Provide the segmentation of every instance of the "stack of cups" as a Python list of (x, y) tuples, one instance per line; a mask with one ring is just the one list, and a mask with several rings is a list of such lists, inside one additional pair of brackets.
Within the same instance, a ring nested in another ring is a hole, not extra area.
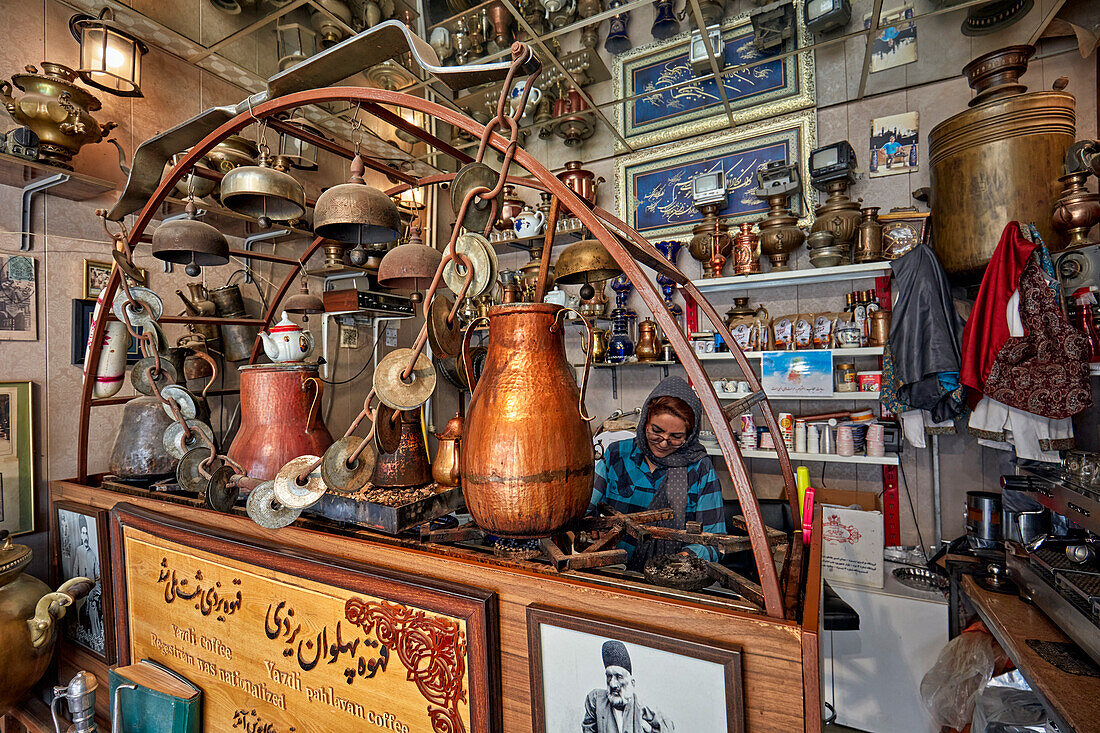
[(854, 443), (852, 429), (851, 425), (841, 425), (837, 427), (836, 440), (836, 454), (840, 456), (854, 456)]
[(799, 453), (807, 453), (807, 423), (803, 420), (796, 420), (794, 426), (794, 452)]
[(806, 452), (816, 454), (820, 452), (820, 436), (819, 425), (816, 423), (810, 423), (806, 429)]
[(873, 424), (867, 427), (866, 446), (866, 452), (867, 456), (880, 457), (884, 456), (884, 426), (880, 424)]
[(757, 448), (757, 435), (754, 417), (750, 414), (744, 414), (740, 416), (741, 424), (741, 437), (740, 446), (742, 450), (753, 450)]

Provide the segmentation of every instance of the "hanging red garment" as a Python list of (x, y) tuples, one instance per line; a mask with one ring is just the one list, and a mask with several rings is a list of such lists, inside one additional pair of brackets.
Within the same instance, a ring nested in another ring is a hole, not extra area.
[(1006, 226), (983, 276), (978, 295), (962, 334), (962, 357), (959, 382), (974, 391), (970, 398), (979, 398), (998, 354), (1009, 337), (1006, 310), (1009, 299), (1017, 288), (1022, 273), (1036, 245), (1021, 235), (1019, 223), (1013, 221)]

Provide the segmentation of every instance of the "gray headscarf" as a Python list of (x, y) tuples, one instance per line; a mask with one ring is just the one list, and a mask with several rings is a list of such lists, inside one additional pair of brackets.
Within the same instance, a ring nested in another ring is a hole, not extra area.
[[(651, 501), (649, 509), (672, 508), (674, 515), (674, 520), (658, 523), (662, 526), (684, 529), (686, 524), (686, 507), (688, 489), (688, 468), (706, 457), (707, 453), (698, 440), (702, 419), (702, 404), (692, 388), (680, 377), (668, 377), (660, 382), (650, 394), (642, 408), (636, 436), (636, 442), (650, 462), (667, 469), (665, 479)], [(646, 426), (651, 402), (662, 396), (676, 397), (686, 403), (694, 413), (694, 423), (683, 444), (669, 456), (659, 457), (652, 452), (646, 436)], [(627, 567), (631, 569), (641, 569), (649, 558), (662, 554), (674, 554), (682, 549), (683, 543), (666, 540), (653, 540), (636, 551)]]

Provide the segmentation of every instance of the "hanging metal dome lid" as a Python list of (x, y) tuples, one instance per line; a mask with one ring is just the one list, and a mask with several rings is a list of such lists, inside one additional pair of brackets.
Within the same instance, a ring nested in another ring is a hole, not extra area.
[(431, 284), (442, 258), (442, 252), (420, 242), (420, 228), (414, 225), (411, 229), (408, 243), (397, 246), (384, 256), (378, 268), (377, 281), (382, 287), (419, 293)]
[(364, 165), (360, 156), (356, 155), (351, 164), (351, 175), (348, 182), (334, 186), (326, 190), (319, 196), (314, 209), (314, 232), (319, 236), (355, 245), (390, 242), (396, 240), (401, 225), (399, 212), (394, 202), (379, 189), (366, 185), (363, 179)]
[(300, 218), (305, 212), (305, 192), (301, 184), (289, 174), (269, 166), (266, 146), (261, 146), (259, 164), (235, 167), (225, 174), (220, 185), (220, 196), (222, 204), (233, 211), (256, 218), (264, 225), (266, 220), (289, 221)]
[(188, 266), (188, 274), (198, 274), (192, 271), (193, 267), (218, 266), (229, 263), (229, 248), (227, 240), (215, 227), (196, 219), (196, 208), (193, 201), (189, 201), (186, 207), (188, 218), (172, 220), (162, 223), (152, 235), (152, 255), (163, 261)]

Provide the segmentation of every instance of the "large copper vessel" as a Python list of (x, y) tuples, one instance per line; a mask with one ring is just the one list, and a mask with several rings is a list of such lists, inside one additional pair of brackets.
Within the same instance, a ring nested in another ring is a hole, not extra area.
[(263, 480), (273, 480), (280, 469), (292, 459), (304, 455), (321, 456), (334, 441), (321, 417), (321, 400), (323, 389), (316, 364), (286, 363), (278, 364), (250, 365), (239, 367), (241, 408), (240, 427), (228, 452), (229, 457), (242, 465), (248, 476)]
[(558, 304), (518, 303), (495, 306), (488, 313), (489, 330), (487, 356), (481, 377), (476, 383), (466, 418), (461, 457), (462, 486), (466, 505), (478, 526), (495, 535), (518, 537), (547, 536), (583, 515), (589, 506), (594, 474), (594, 454), (591, 429), (580, 413), (581, 396), (566, 358)]
[(377, 459), (372, 477), (370, 481), (374, 486), (389, 487), (403, 487), (422, 486), (432, 482), (432, 472), (421, 426), (420, 409), (400, 411), (399, 434), (399, 442), (396, 450), (392, 453), (380, 453)]
[(971, 102), (971, 108), (948, 119), (933, 128), (929, 136), (932, 194), (933, 244), (946, 272), (966, 278), (979, 277), (998, 243), (1001, 231), (1009, 221), (1034, 222), (1052, 252), (1064, 249), (1064, 241), (1051, 224), (1051, 213), (1063, 189), (1059, 181), (1065, 154), (1075, 138), (1075, 99), (1056, 82), (1056, 90), (1026, 93), (1018, 80), (1035, 48), (1028, 46), (1014, 46), (979, 57), (963, 70), (978, 95)]
[(5, 529), (0, 534), (0, 717), (18, 704), (49, 667), (60, 621), (68, 608), (94, 588), (94, 579), (80, 577), (68, 580), (54, 593), (40, 580), (22, 572), (30, 562), (32, 553), (26, 546), (13, 544)]

